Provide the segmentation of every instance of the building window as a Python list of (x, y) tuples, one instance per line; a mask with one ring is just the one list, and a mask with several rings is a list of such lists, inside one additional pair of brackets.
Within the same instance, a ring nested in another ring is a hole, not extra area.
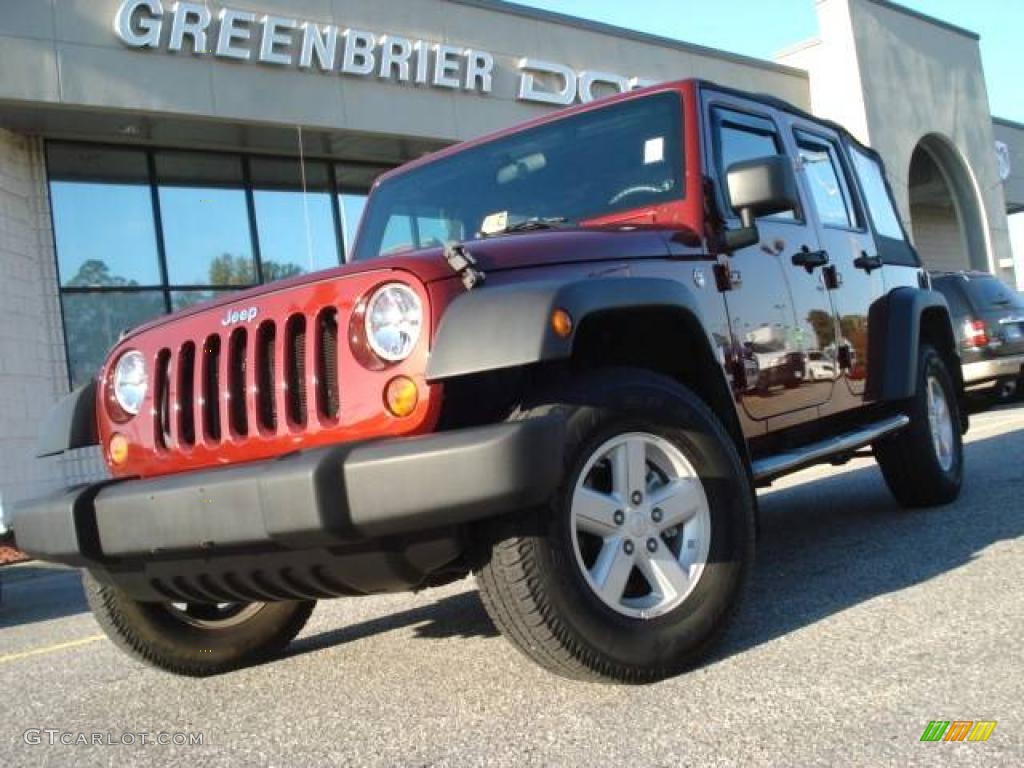
[(50, 190), (61, 287), (102, 288), (161, 284), (160, 265), (149, 183), (146, 155), (142, 152), (99, 149), (56, 145), (49, 150)]
[(265, 282), (323, 269), (337, 264), (340, 256), (338, 230), (331, 198), (333, 193), (329, 179), (328, 167), (325, 163), (307, 162), (304, 168), (295, 160), (253, 159), (251, 165), (253, 193), (263, 278)]
[(156, 155), (156, 172), (169, 284), (175, 286), (244, 287), (258, 284), (252, 234), (249, 225), (246, 191), (243, 184), (242, 161), (239, 157), (176, 152), (170, 153), (161, 152)]
[(100, 364), (124, 329), (131, 328), (165, 312), (165, 299), (161, 290), (120, 291), (108, 291), (64, 292), (62, 298), (69, 369), (72, 385), (76, 387), (86, 383), (94, 376)]
[(352, 255), (358, 226), (365, 209), (368, 193), (380, 172), (371, 167), (342, 164), (337, 164), (334, 169), (338, 192), (338, 198), (342, 229), (347, 253)]
[(351, 247), (369, 188), (385, 167), (308, 161), (303, 168), (297, 159), (194, 152), (115, 148), (78, 143), (48, 142), (47, 161), (69, 370), (72, 387), (88, 383), (122, 332), (162, 314), (208, 301), (249, 286), (337, 266)]

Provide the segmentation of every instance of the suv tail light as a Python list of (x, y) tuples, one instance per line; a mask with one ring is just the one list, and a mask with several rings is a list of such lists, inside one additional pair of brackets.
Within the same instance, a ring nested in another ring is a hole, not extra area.
[(973, 321), (967, 321), (964, 326), (964, 346), (970, 348), (980, 348), (988, 346), (990, 342), (985, 321), (975, 320)]

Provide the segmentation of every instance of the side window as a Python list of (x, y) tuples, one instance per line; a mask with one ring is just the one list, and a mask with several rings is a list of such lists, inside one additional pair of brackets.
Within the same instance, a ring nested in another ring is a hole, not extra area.
[(973, 314), (967, 302), (962, 285), (963, 277), (945, 277), (934, 280), (933, 285), (946, 298), (955, 322), (959, 318), (963, 318)]
[(822, 225), (855, 230), (859, 225), (858, 220), (836, 146), (830, 141), (797, 131), (796, 136), (798, 150), (811, 194)]
[(883, 237), (901, 241), (906, 240), (894, 205), (887, 189), (881, 167), (875, 159), (855, 148), (851, 148), (851, 154), (864, 197), (877, 234)]
[[(724, 184), (728, 168), (738, 162), (785, 153), (781, 139), (773, 122), (767, 119), (742, 113), (716, 109), (713, 113), (714, 136), (713, 143), (718, 176), (722, 181), (722, 200), (723, 208), (728, 211), (728, 204)], [(793, 220), (794, 216), (792, 211), (769, 218)]]

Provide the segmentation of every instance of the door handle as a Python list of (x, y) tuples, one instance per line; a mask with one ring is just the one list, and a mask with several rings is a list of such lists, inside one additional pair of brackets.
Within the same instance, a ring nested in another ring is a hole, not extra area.
[(855, 259), (853, 263), (856, 268), (862, 269), (869, 274), (876, 269), (880, 269), (883, 265), (882, 259), (878, 256), (869, 256), (866, 252), (862, 251), (861, 256)]
[(814, 269), (827, 265), (830, 260), (827, 251), (823, 250), (815, 251), (811, 251), (807, 246), (803, 246), (800, 252), (792, 256), (792, 263), (796, 266), (805, 268), (808, 273), (813, 273)]

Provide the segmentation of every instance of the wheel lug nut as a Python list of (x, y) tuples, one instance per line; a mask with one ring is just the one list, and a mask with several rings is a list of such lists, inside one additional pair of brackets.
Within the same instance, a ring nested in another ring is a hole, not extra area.
[(650, 553), (656, 552), (658, 548), (658, 544), (656, 539), (652, 538), (647, 541), (647, 548)]
[(623, 511), (617, 510), (614, 514), (613, 518), (616, 525), (623, 525), (625, 521), (625, 517)]
[(652, 512), (652, 520), (656, 523), (662, 522), (664, 515), (663, 511), (659, 508), (655, 508)]
[(634, 506), (639, 505), (643, 503), (643, 494), (639, 491), (635, 491), (632, 495), (631, 499)]
[(630, 555), (634, 554), (634, 545), (632, 541), (627, 540), (624, 544), (624, 550), (625, 554)]

